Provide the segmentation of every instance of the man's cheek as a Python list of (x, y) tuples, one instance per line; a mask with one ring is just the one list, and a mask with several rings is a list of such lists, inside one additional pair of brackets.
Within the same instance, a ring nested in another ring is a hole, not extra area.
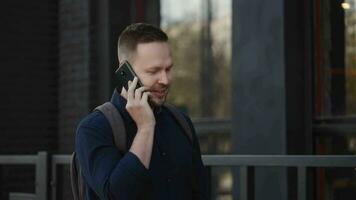
[(150, 80), (146, 77), (142, 77), (142, 79), (140, 79), (141, 83), (145, 86), (149, 88), (153, 87), (152, 86), (152, 84)]

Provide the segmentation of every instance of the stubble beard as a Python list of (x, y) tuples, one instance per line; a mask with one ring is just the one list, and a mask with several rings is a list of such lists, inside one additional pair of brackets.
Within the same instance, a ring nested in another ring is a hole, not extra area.
[(161, 98), (157, 98), (153, 96), (150, 96), (148, 99), (148, 101), (151, 107), (154, 108), (161, 107), (166, 101), (168, 95), (169, 89), (168, 87), (167, 90), (167, 91), (165, 95), (163, 95), (165, 96)]

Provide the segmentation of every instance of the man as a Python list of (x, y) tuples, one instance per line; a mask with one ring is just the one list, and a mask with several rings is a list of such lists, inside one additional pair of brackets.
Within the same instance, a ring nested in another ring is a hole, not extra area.
[[(95, 194), (100, 199), (137, 200), (141, 199), (150, 200), (190, 200), (207, 199), (207, 183), (204, 175), (199, 146), (194, 130), (192, 144), (184, 134), (181, 126), (177, 123), (170, 112), (163, 106), (171, 83), (171, 72), (173, 65), (170, 48), (167, 35), (160, 29), (148, 24), (138, 23), (128, 26), (119, 37), (118, 54), (120, 64), (126, 60), (131, 63), (138, 77), (144, 86), (135, 90), (138, 81), (137, 77), (130, 83), (127, 92), (124, 87), (120, 92), (114, 91), (111, 101), (123, 117), (127, 136), (128, 152), (120, 152), (114, 143), (113, 134), (109, 123), (102, 113), (98, 111), (93, 112), (83, 119), (78, 127), (76, 137), (76, 150), (83, 175), (89, 189), (87, 193)], [(193, 126), (189, 118), (184, 115), (192, 130)]]

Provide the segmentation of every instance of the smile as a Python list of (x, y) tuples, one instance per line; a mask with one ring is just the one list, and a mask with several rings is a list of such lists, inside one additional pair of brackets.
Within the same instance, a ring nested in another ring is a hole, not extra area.
[(161, 91), (152, 91), (152, 95), (153, 94), (156, 96), (160, 98), (165, 96), (167, 92), (167, 90), (163, 90)]

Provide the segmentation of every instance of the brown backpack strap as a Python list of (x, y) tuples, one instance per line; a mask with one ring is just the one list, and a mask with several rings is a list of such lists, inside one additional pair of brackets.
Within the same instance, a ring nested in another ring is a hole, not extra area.
[[(78, 182), (78, 167), (76, 158), (76, 154), (74, 151), (71, 157), (70, 176), (71, 174), (71, 186), (74, 199), (75, 200), (80, 200), (80, 195), (81, 195), (79, 191)], [(79, 175), (80, 177), (80, 174)]]
[(73, 152), (72, 157), (71, 155), (70, 177), (71, 175), (71, 186), (74, 200), (84, 200), (85, 198), (85, 190), (86, 186), (82, 177), (81, 173), (81, 169), (79, 165), (79, 161), (77, 159), (76, 152)]
[(105, 116), (109, 122), (113, 132), (114, 140), (115, 144), (121, 152), (125, 152), (127, 151), (126, 140), (126, 133), (124, 123), (122, 117), (114, 105), (110, 102), (107, 102), (95, 108), (94, 110), (98, 110), (102, 112)]
[(192, 132), (190, 125), (189, 125), (187, 120), (179, 110), (174, 106), (170, 104), (166, 103), (164, 105), (172, 114), (178, 123), (183, 129), (186, 135), (189, 139), (191, 143), (193, 143)]

